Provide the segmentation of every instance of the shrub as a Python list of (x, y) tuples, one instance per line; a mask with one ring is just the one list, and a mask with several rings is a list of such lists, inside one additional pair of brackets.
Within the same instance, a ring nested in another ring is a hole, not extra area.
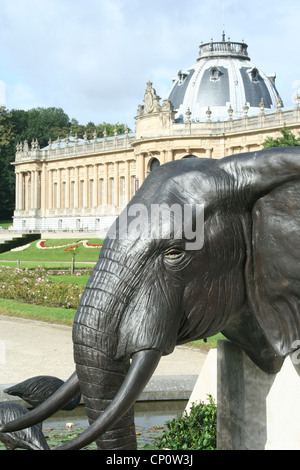
[(61, 282), (59, 283), (53, 281), (47, 277), (47, 273), (45, 269), (40, 268), (32, 270), (28, 269), (22, 269), (0, 266), (0, 298), (7, 299), (11, 299), (39, 305), (44, 305), (74, 309), (77, 309), (80, 299), (85, 286)]
[(182, 450), (216, 450), (216, 425), (217, 409), (213, 398), (209, 394), (209, 405), (202, 402), (192, 404), (189, 415), (185, 410), (178, 419), (174, 419), (165, 423), (167, 427), (165, 431), (155, 440), (155, 448), (159, 449)]

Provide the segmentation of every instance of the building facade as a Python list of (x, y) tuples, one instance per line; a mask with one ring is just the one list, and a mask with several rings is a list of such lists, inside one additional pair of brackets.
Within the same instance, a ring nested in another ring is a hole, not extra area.
[(138, 106), (135, 122), (135, 133), (98, 139), (96, 133), (91, 141), (70, 136), (49, 144), (46, 148), (40, 150), (37, 139), (29, 146), (27, 142), (18, 144), (15, 158), (16, 190), (16, 200), (13, 229), (17, 231), (93, 231), (105, 233), (115, 218), (126, 205), (155, 166), (191, 155), (203, 158), (220, 158), (232, 154), (260, 150), (264, 141), (269, 136), (277, 138), (285, 125), (297, 134), (300, 130), (300, 98), (295, 96), (295, 106), (289, 110), (284, 107), (275, 85), (275, 75), (267, 76), (249, 60), (246, 43), (233, 43), (223, 37), (223, 41), (201, 44), (199, 56), (196, 63), (185, 71), (180, 70), (167, 98), (162, 101), (149, 80), (144, 96), (144, 104)]

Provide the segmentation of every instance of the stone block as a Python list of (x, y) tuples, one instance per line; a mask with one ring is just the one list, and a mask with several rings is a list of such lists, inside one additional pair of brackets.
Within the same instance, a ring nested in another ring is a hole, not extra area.
[(294, 353), (286, 358), (279, 374), (268, 374), (259, 369), (239, 347), (229, 341), (218, 341), (217, 372), (218, 376), (217, 395), (218, 404), (217, 421), (217, 444), (218, 450), (300, 450), (300, 406), (299, 402), (300, 390), (300, 374), (299, 357)]
[(200, 402), (209, 403), (208, 395), (211, 395), (217, 403), (217, 349), (211, 349), (208, 353), (207, 357), (203, 365), (186, 407), (186, 412), (188, 413), (190, 409), (193, 402)]

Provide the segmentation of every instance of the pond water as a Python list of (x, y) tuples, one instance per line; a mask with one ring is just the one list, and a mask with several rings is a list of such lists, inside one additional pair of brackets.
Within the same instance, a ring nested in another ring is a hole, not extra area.
[[(164, 427), (164, 423), (178, 417), (185, 409), (187, 402), (186, 400), (178, 400), (173, 401), (153, 401), (137, 402), (135, 405), (135, 421), (137, 437), (138, 449), (144, 449), (146, 445), (151, 445), (156, 438), (163, 432)], [(88, 426), (88, 421), (86, 417), (84, 406), (79, 406), (73, 412), (62, 411), (58, 412), (50, 418), (44, 421), (43, 426), (44, 433), (49, 439), (49, 445), (51, 442), (55, 446), (56, 439), (60, 436), (67, 434), (67, 423), (72, 423), (72, 432), (79, 432)]]
[[(182, 411), (186, 408), (187, 400), (174, 400), (172, 401), (153, 401), (137, 402), (135, 405), (135, 420), (136, 426), (141, 426), (145, 428), (151, 428), (155, 426), (162, 426), (165, 421), (168, 421), (180, 415)], [(51, 417), (44, 421), (45, 426), (53, 427), (58, 424), (69, 423), (77, 423), (83, 426), (88, 426), (88, 421), (86, 415), (84, 406), (79, 406), (73, 411), (59, 411)]]
[[(153, 401), (137, 402), (135, 405), (135, 422), (136, 428), (138, 449), (143, 450), (152, 445), (155, 440), (163, 431), (164, 427), (164, 423), (178, 417), (185, 409), (187, 402), (186, 400), (175, 400), (173, 401)], [(88, 427), (88, 421), (86, 415), (84, 406), (80, 405), (74, 410), (70, 412), (66, 411), (59, 411), (50, 418), (43, 422), (43, 432), (51, 449), (74, 437)], [(0, 441), (0, 451), (6, 449)], [(97, 448), (95, 444), (90, 444), (89, 449)], [(72, 423), (69, 428), (68, 423)]]

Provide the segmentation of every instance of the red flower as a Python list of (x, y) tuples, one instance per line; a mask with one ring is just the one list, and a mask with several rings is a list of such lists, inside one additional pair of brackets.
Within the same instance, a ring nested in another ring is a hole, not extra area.
[(78, 248), (78, 245), (75, 245), (67, 248), (66, 247), (64, 251), (66, 251)]

